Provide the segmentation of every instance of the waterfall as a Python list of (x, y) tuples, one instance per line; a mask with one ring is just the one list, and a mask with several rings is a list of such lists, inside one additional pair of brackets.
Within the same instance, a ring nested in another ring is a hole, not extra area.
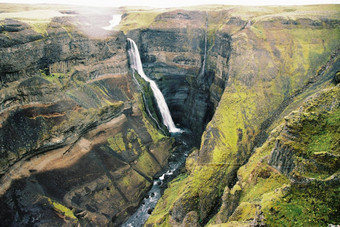
[(205, 38), (204, 43), (205, 41), (204, 48), (204, 54), (203, 59), (202, 66), (201, 70), (199, 74), (199, 77), (203, 77), (205, 72), (206, 59), (207, 55), (207, 40), (208, 36), (207, 38), (208, 23), (208, 19), (207, 12), (206, 13), (206, 29), (204, 35)]
[(145, 81), (149, 82), (155, 98), (156, 98), (157, 104), (163, 119), (163, 123), (168, 129), (170, 133), (175, 133), (182, 132), (182, 130), (176, 127), (172, 119), (170, 112), (163, 95), (159, 89), (156, 83), (145, 75), (144, 71), (143, 70), (142, 64), (137, 46), (133, 40), (128, 38), (128, 41), (130, 45), (130, 50), (129, 48), (128, 52), (130, 59), (131, 68), (137, 71), (137, 72)]

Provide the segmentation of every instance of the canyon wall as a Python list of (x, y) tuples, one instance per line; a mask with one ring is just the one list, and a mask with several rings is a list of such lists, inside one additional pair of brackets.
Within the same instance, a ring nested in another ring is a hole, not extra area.
[[(157, 205), (146, 225), (163, 224), (189, 226), (226, 223), (233, 225), (251, 224), (255, 221), (266, 223), (289, 223), (289, 218), (280, 218), (278, 214), (274, 218), (271, 208), (276, 203), (267, 203), (268, 194), (285, 185), (292, 185), (290, 194), (294, 205), (298, 196), (294, 188), (301, 187), (293, 178), (284, 175), (293, 168), (297, 159), (288, 160), (290, 156), (295, 156), (295, 150), (277, 142), (277, 152), (273, 151), (272, 157), (267, 157), (265, 153), (259, 154), (262, 158), (257, 164), (257, 169), (266, 169), (262, 177), (271, 181), (251, 184), (242, 174), (247, 162), (266, 141), (271, 130), (275, 128), (289, 112), (299, 107), (305, 98), (324, 89), (334, 86), (334, 79), (339, 69), (339, 19), (336, 15), (338, 8), (331, 10), (326, 5), (317, 9), (312, 7), (283, 8), (267, 7), (264, 13), (261, 8), (230, 8), (223, 11), (207, 11), (207, 19), (200, 23), (193, 19), (185, 32), (177, 31), (175, 40), (183, 33), (188, 34), (192, 27), (200, 24), (204, 32), (204, 22), (208, 21), (208, 32), (213, 38), (208, 37), (207, 71), (202, 78), (199, 69), (203, 54), (200, 51), (201, 61), (196, 65), (195, 82), (197, 86), (203, 81), (212, 90), (216, 90), (215, 78), (223, 78), (224, 85), (217, 88), (222, 90), (223, 94), (212, 118), (205, 128), (200, 148), (189, 156), (186, 163), (186, 173), (173, 182)], [(146, 45), (146, 62), (153, 61), (150, 73), (157, 77), (161, 68), (157, 65), (173, 65), (172, 54), (178, 52), (178, 47), (157, 51)], [(297, 220), (311, 224), (324, 223), (324, 219), (308, 219), (308, 215), (302, 215)], [(337, 116), (338, 100), (329, 93), (329, 105), (335, 103), (330, 112)], [(185, 19), (174, 19), (170, 26), (184, 26), (189, 16), (183, 16)], [(335, 209), (330, 201), (324, 198), (317, 202), (330, 209)], [(334, 146), (327, 157), (333, 157), (337, 160), (338, 144)], [(158, 24), (156, 18), (144, 32), (151, 33)], [(336, 189), (324, 187), (321, 194), (329, 191), (333, 197)], [(170, 99), (170, 103), (180, 103), (179, 99), (175, 100), (179, 95), (175, 93)], [(336, 222), (336, 214), (331, 212), (328, 221)], [(337, 164), (331, 167), (330, 175), (338, 170)], [(315, 187), (305, 184), (305, 190), (314, 191)], [(180, 77), (180, 72), (174, 72), (168, 78)], [(319, 165), (313, 161), (309, 161), (309, 169)], [(220, 62), (214, 59), (222, 59), (222, 70), (217, 71)], [(288, 213), (282, 205), (280, 212), (291, 215), (295, 212)], [(218, 27), (212, 23), (209, 31), (209, 21), (218, 21)], [(316, 177), (323, 176), (320, 169), (314, 173)], [(195, 57), (193, 55), (186, 63), (193, 64)], [(330, 136), (331, 144), (337, 144), (335, 137)], [(296, 204), (300, 213), (304, 205)], [(175, 11), (171, 14), (186, 14), (181, 11)], [(325, 11), (332, 12), (325, 19)], [(187, 41), (180, 38), (180, 46)], [(214, 51), (214, 47), (218, 50), (228, 50), (223, 52)], [(157, 39), (151, 39), (153, 43), (158, 44)], [(282, 202), (284, 197), (274, 198)], [(215, 69), (214, 73), (208, 73), (211, 68)], [(305, 210), (312, 209), (309, 203)], [(160, 83), (166, 79), (160, 76)], [(278, 175), (269, 176), (274, 171)], [(167, 32), (165, 37), (172, 37)], [(195, 45), (188, 45), (194, 50)], [(148, 57), (152, 52), (155, 57)], [(319, 146), (318, 151), (324, 151)], [(265, 192), (261, 189), (268, 187)], [(168, 53), (162, 56), (165, 50)], [(276, 172), (275, 168), (283, 173)]]
[(77, 17), (56, 17), (47, 24), (44, 32), (39, 33), (30, 25), (14, 19), (1, 20), (1, 59), (0, 68), (1, 88), (0, 103), (1, 109), (0, 136), (1, 218), (3, 225), (69, 225), (73, 224), (118, 225), (138, 206), (140, 201), (151, 186), (153, 177), (165, 167), (175, 141), (158, 130), (156, 125), (146, 114), (140, 91), (129, 70), (126, 48), (126, 36), (121, 32), (112, 32), (109, 36), (101, 38), (89, 38), (77, 25)]
[(196, 7), (188, 9), (146, 10), (125, 9), (119, 29), (104, 38), (89, 38), (77, 25), (77, 18), (58, 17), (49, 22), (45, 32), (38, 32), (23, 22), (8, 19), (1, 21), (1, 74), (0, 114), (1, 182), (1, 218), (5, 224), (71, 224), (119, 225), (134, 210), (151, 184), (153, 178), (165, 165), (175, 143), (173, 139), (166, 136), (148, 116), (138, 88), (129, 69), (126, 48), (126, 37), (132, 38), (138, 45), (146, 74), (157, 82), (164, 95), (175, 123), (193, 133), (197, 149), (190, 154), (181, 175), (171, 182), (145, 225), (186, 226), (220, 225), (231, 226), (254, 225), (288, 225), (294, 222), (309, 225), (339, 224), (338, 190), (339, 154), (338, 132), (339, 124), (339, 74), (340, 22), (338, 5), (293, 7), (250, 7), (218, 6)]

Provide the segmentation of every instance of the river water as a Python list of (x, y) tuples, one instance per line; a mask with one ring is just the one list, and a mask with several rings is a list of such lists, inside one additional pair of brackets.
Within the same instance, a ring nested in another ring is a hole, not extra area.
[(186, 158), (192, 150), (193, 144), (189, 141), (192, 141), (190, 132), (184, 131), (183, 133), (172, 135), (175, 137), (177, 145), (175, 150), (170, 157), (168, 167), (162, 172), (160, 176), (154, 179), (152, 187), (145, 198), (144, 198), (139, 207), (134, 214), (130, 216), (128, 220), (121, 226), (125, 227), (136, 227), (143, 226), (149, 217), (151, 212), (155, 207), (162, 194), (167, 187), (167, 184), (179, 174), (184, 166)]

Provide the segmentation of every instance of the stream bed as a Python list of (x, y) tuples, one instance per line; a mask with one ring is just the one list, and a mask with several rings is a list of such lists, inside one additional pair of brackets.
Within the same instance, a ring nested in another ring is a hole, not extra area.
[(178, 176), (184, 166), (186, 158), (192, 150), (194, 146), (191, 141), (193, 141), (191, 134), (187, 130), (182, 133), (177, 133), (172, 136), (175, 137), (177, 145), (174, 152), (170, 155), (168, 166), (160, 175), (154, 179), (152, 187), (144, 198), (140, 205), (134, 214), (132, 214), (126, 222), (120, 226), (127, 227), (138, 227), (143, 226), (152, 212), (156, 205), (158, 201), (161, 197), (169, 182)]

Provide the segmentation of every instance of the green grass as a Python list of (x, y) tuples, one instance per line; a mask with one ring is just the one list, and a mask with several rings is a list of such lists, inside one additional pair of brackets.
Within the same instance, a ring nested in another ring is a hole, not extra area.
[(118, 28), (124, 32), (125, 33), (126, 33), (130, 30), (146, 28), (150, 26), (156, 17), (158, 15), (162, 12), (160, 11), (154, 11), (150, 10), (152, 11), (137, 11), (129, 12), (127, 16), (126, 17), (122, 19)]
[(340, 108), (337, 109), (337, 110), (327, 116), (321, 124), (326, 125), (322, 129), (317, 132), (310, 137), (308, 148), (308, 153), (309, 155), (313, 154), (317, 152), (322, 152), (326, 151), (339, 155), (340, 153), (340, 148), (339, 144), (340, 132), (339, 127), (340, 129)]
[(43, 35), (47, 35), (47, 28), (53, 17), (63, 16), (64, 15), (55, 10), (51, 10), (47, 9), (49, 10), (28, 10), (17, 12), (0, 13), (0, 20), (3, 20), (7, 18), (11, 18), (29, 24), (32, 28), (34, 30), (39, 33)]

